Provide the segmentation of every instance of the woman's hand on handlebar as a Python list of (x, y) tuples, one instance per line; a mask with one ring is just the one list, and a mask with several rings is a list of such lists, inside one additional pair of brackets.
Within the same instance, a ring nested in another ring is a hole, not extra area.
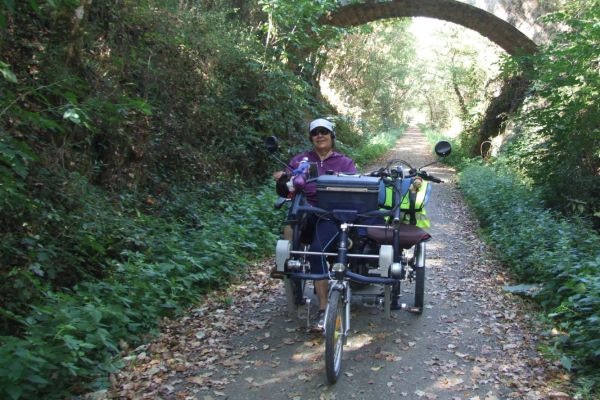
[(424, 180), (430, 181), (436, 183), (443, 183), (443, 181), (441, 179), (429, 174), (425, 171), (419, 171), (417, 175)]
[(286, 172), (284, 171), (275, 171), (273, 174), (274, 181), (275, 180), (279, 180), (282, 176), (286, 175)]

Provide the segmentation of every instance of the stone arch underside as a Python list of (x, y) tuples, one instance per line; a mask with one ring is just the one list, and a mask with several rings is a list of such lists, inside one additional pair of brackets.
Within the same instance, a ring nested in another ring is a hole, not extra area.
[(536, 52), (537, 46), (533, 41), (511, 24), (489, 12), (471, 5), (455, 0), (395, 0), (381, 3), (372, 2), (342, 6), (334, 11), (324, 18), (323, 23), (341, 27), (347, 27), (356, 26), (381, 19), (405, 17), (428, 17), (452, 22), (477, 32), (486, 37), (512, 55), (530, 54)]

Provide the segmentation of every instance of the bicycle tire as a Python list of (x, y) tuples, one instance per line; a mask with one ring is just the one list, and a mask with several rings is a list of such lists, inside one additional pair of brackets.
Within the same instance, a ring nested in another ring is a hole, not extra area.
[[(422, 314), (424, 306), (425, 278), (425, 269), (424, 254), (419, 254), (425, 251), (425, 245), (421, 243), (416, 246), (415, 252), (415, 259), (417, 260), (417, 264), (415, 270), (415, 297), (414, 302), (413, 313), (418, 314)], [(422, 261), (418, 261), (422, 258)]]
[(332, 290), (329, 300), (329, 305), (325, 323), (325, 363), (327, 378), (330, 384), (334, 384), (339, 377), (342, 366), (342, 359), (344, 340), (344, 334), (346, 322), (345, 319), (343, 298), (340, 290)]

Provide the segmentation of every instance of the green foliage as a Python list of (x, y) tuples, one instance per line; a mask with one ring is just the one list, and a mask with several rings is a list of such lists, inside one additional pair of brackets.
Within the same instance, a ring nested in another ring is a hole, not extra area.
[[(4, 132), (0, 131), (0, 185), (3, 189), (0, 193), (0, 208), (10, 212), (14, 218), (15, 213), (19, 214), (17, 210), (23, 208), (27, 200), (23, 193), (24, 180), (29, 175), (29, 165), (35, 160), (35, 156), (29, 147), (24, 143), (14, 139)], [(5, 223), (8, 221), (1, 221)]]
[[(264, 135), (282, 135), (291, 151), (307, 144), (304, 122), (318, 115), (331, 115), (331, 110), (320, 102), (315, 84), (331, 54), (320, 49), (339, 40), (344, 31), (317, 23), (338, 1), (257, 1), (260, 8), (247, 14), (229, 7), (229, 1), (189, 2), (156, 0), (105, 2), (2, 0), (0, 10), (0, 234), (0, 398), (61, 398), (106, 384), (107, 372), (118, 368), (119, 342), (138, 343), (156, 327), (161, 317), (178, 312), (210, 290), (244, 273), (244, 263), (271, 250), (281, 217), (270, 209), (273, 199), (272, 186), (260, 184), (274, 165), (260, 149)], [(338, 146), (363, 166), (383, 153), (401, 131), (402, 114), (409, 87), (432, 88), (432, 82), (408, 79), (406, 60), (412, 56), (412, 47), (397, 38), (407, 31), (404, 23), (383, 23), (380, 37), (352, 36), (358, 43), (348, 54), (348, 69), (338, 75), (352, 78), (354, 93), (366, 112), (360, 123), (337, 117)], [(552, 225), (553, 215), (538, 217), (561, 234), (537, 247), (527, 259), (528, 270), (542, 276), (560, 276), (555, 291), (563, 296), (547, 300), (554, 319), (568, 335), (558, 344), (575, 366), (586, 365), (581, 353), (595, 345), (590, 325), (597, 322), (597, 281), (574, 277), (597, 269), (598, 260), (584, 259), (569, 270), (561, 262), (559, 251), (550, 254), (555, 270), (547, 271), (543, 247), (558, 244), (561, 252), (584, 255), (583, 246), (568, 239), (569, 225)], [(471, 107), (480, 76), (457, 59), (450, 72), (467, 108)], [(430, 94), (432, 119), (446, 119), (445, 97)], [(596, 96), (591, 85), (578, 91), (584, 104)], [(370, 64), (349, 54), (369, 54)], [(387, 41), (390, 49), (382, 54), (377, 46)], [(387, 132), (369, 138), (369, 134), (382, 128)], [(518, 255), (522, 247), (508, 251)]]
[(408, 106), (420, 111), (421, 115), (417, 115), (417, 121), (437, 129), (449, 128), (459, 120), (465, 126), (473, 123), (484, 110), (492, 94), (497, 88), (496, 78), (497, 72), (498, 48), (490, 42), (483, 40), (473, 32), (444, 22), (441, 29), (431, 30), (430, 40), (439, 44), (428, 51), (417, 48), (418, 58), (411, 64), (412, 90), (407, 98)]
[[(49, 13), (35, 12), (23, 2), (11, 18), (12, 30), (3, 33), (7, 39), (0, 51), (0, 60), (9, 62), (0, 64), (0, 70), (5, 78), (0, 85), (0, 114), (3, 118), (2, 128), (15, 137), (22, 137), (42, 150), (40, 163), (53, 165), (50, 170), (75, 170), (92, 181), (118, 190), (125, 187), (160, 185), (173, 176), (193, 182), (216, 181), (238, 175), (250, 177), (252, 171), (265, 169), (269, 163), (265, 156), (255, 151), (266, 134), (286, 134), (297, 129), (296, 124), (324, 111), (317, 100), (315, 88), (277, 57), (271, 57), (275, 46), (265, 48), (257, 36), (261, 31), (240, 24), (230, 9), (215, 9), (208, 6), (191, 7), (149, 0), (142, 2), (127, 1), (109, 6), (101, 2), (92, 2), (84, 7), (86, 19), (70, 28), (82, 34), (69, 36), (69, 24), (63, 24), (65, 15), (72, 18), (72, 2), (39, 3), (39, 8), (55, 7)], [(304, 26), (294, 36), (284, 35), (285, 48), (302, 48), (325, 39), (306, 34), (306, 27), (320, 15), (307, 1), (304, 7), (278, 6), (275, 14), (281, 13), (282, 24), (293, 20), (289, 13), (301, 13)], [(27, 46), (27, 32), (38, 31), (36, 46)], [(297, 55), (310, 64), (311, 53)]]
[[(1, 325), (14, 328), (13, 314), (24, 305), (40, 299), (46, 288), (71, 287), (81, 280), (108, 275), (112, 259), (121, 260), (123, 251), (136, 250), (141, 240), (132, 240), (127, 230), (138, 230), (129, 218), (114, 218), (115, 204), (106, 200), (102, 187), (112, 189), (114, 198), (124, 189), (159, 196), (170, 191), (173, 181), (184, 187), (191, 184), (209, 188), (205, 193), (228, 193), (219, 191), (209, 192), (221, 181), (240, 187), (252, 186), (271, 170), (271, 162), (259, 151), (262, 135), (294, 131), (294, 123), (321, 109), (314, 97), (314, 88), (280, 64), (262, 59), (264, 49), (251, 30), (231, 18), (229, 11), (210, 10), (152, 1), (139, 2), (125, 1), (113, 6), (100, 2), (86, 3), (82, 24), (70, 20), (77, 1), (21, 2), (10, 8), (9, 30), (4, 31), (0, 56), (2, 77), (0, 81), (0, 185), (1, 224), (0, 271), (3, 304), (6, 309)], [(125, 217), (130, 212), (117, 200), (118, 207)], [(36, 31), (35, 45), (30, 45), (29, 32)], [(61, 35), (73, 28), (82, 35)], [(44, 284), (37, 285), (30, 283), (41, 277)], [(66, 59), (65, 47), (73, 50)]]
[(369, 164), (383, 156), (396, 143), (399, 138), (406, 130), (406, 125), (404, 127), (374, 134), (365, 139), (366, 143), (361, 146), (357, 149), (348, 148), (342, 144), (340, 147), (343, 152), (352, 157), (356, 164), (358, 169), (360, 170)]
[(10, 82), (15, 83), (17, 83), (17, 79), (13, 71), (11, 70), (9, 65), (5, 63), (0, 61), (0, 71), (5, 79)]
[[(307, 137), (303, 122), (317, 115), (330, 115), (330, 109), (319, 102), (314, 83), (323, 56), (317, 49), (340, 33), (336, 28), (318, 26), (317, 19), (333, 6), (333, 2), (265, 2), (261, 4), (270, 19), (255, 26), (245, 26), (232, 8), (172, 1), (82, 2), (65, 0), (55, 1), (0, 2), (0, 234), (0, 398), (61, 398), (106, 385), (107, 373), (118, 367), (119, 342), (138, 343), (157, 326), (162, 316), (172, 315), (198, 300), (201, 295), (243, 274), (248, 260), (271, 252), (282, 216), (270, 209), (274, 196), (271, 184), (260, 184), (273, 168), (272, 163), (260, 149), (264, 135), (278, 134), (296, 145)], [(347, 122), (339, 120), (339, 143), (352, 153), (366, 143)], [(379, 146), (363, 159), (383, 149)]]
[(460, 173), (460, 185), (478, 216), (486, 235), (496, 248), (499, 258), (510, 267), (520, 281), (541, 284), (543, 288), (535, 297), (559, 332), (553, 339), (555, 355), (561, 358), (565, 367), (576, 369), (581, 379), (593, 382), (596, 392), (600, 392), (600, 377), (595, 367), (600, 360), (600, 291), (600, 238), (591, 228), (580, 221), (565, 219), (544, 208), (540, 193), (525, 186), (514, 177), (491, 167), (473, 163)]
[[(38, 289), (37, 297), (29, 309), (13, 309), (1, 308), (2, 314), (21, 324), (20, 336), (9, 336), (9, 330), (4, 329), (0, 341), (0, 398), (60, 398), (71, 392), (105, 385), (108, 372), (118, 367), (118, 343), (123, 340), (133, 344), (138, 343), (149, 330), (156, 328), (162, 316), (170, 315), (195, 302), (206, 290), (224, 285), (232, 276), (244, 276), (243, 266), (249, 258), (265, 254), (271, 250), (281, 218), (271, 207), (275, 197), (270, 183), (255, 191), (240, 191), (230, 186), (221, 190), (173, 191), (171, 200), (158, 199), (153, 207), (125, 195), (120, 202), (125, 210), (116, 213), (99, 191), (82, 200), (89, 204), (88, 208), (76, 211), (70, 221), (62, 211), (55, 216), (65, 223), (81, 220), (87, 221), (79, 226), (73, 225), (73, 238), (61, 237), (61, 241), (79, 238), (79, 242), (70, 244), (71, 256), (105, 269), (102, 279), (87, 278), (67, 290), (54, 290), (45, 284), (49, 264), (40, 264), (39, 270), (46, 273), (22, 275), (4, 282), (2, 293), (12, 292), (6, 285), (20, 283), (22, 288), (32, 285)], [(47, 247), (53, 241), (47, 237), (39, 237), (38, 244)], [(60, 256), (69, 257), (64, 244)]]
[[(566, 368), (575, 370), (581, 391), (599, 393), (600, 377), (593, 367), (599, 361), (600, 345), (597, 319), (600, 314), (599, 271), (600, 238), (586, 223), (575, 219), (569, 220), (543, 207), (549, 204), (563, 210), (587, 211), (586, 222), (591, 220), (588, 207), (597, 201), (598, 172), (591, 173), (593, 168), (598, 168), (597, 94), (598, 76), (594, 61), (588, 57), (597, 35), (588, 18), (598, 14), (583, 6), (587, 17), (580, 15), (566, 25), (576, 25), (584, 31), (568, 29), (535, 57), (520, 60), (534, 83), (533, 96), (517, 121), (528, 128), (511, 139), (491, 166), (483, 166), (469, 158), (478, 135), (479, 126), (469, 124), (458, 138), (452, 139), (453, 155), (448, 161), (462, 169), (461, 186), (478, 214), (486, 236), (497, 248), (499, 257), (511, 268), (520, 281), (543, 285), (543, 289), (536, 297), (558, 334), (553, 337), (551, 352)], [(428, 134), (435, 140), (439, 138), (436, 129), (429, 129)], [(567, 14), (555, 14), (556, 21), (564, 21)]]
[(337, 0), (324, 0), (320, 1), (300, 0), (292, 2), (284, 0), (258, 0), (259, 5), (269, 18), (260, 26), (264, 37), (265, 57), (269, 56), (290, 66), (294, 70), (304, 76), (313, 79), (319, 75), (324, 57), (317, 49), (337, 39), (343, 30), (329, 25), (323, 25), (318, 21), (337, 6)]
[(356, 123), (364, 130), (371, 131), (387, 130), (401, 126), (404, 120), (408, 94), (414, 82), (410, 65), (415, 53), (408, 30), (409, 20), (398, 20), (394, 21), (378, 22), (356, 29), (342, 39), (339, 47), (329, 51), (325, 73), (331, 86), (354, 113), (357, 119)]
[(582, 214), (595, 219), (596, 226), (600, 226), (600, 131), (600, 75), (598, 67), (598, 43), (600, 39), (600, 3), (596, 0), (579, 0), (566, 4), (564, 10), (547, 16), (546, 20), (561, 27), (561, 31), (534, 56), (509, 61), (504, 69), (511, 73), (521, 69), (532, 82), (532, 95), (517, 121), (524, 127), (524, 131), (507, 149), (507, 153), (514, 165), (544, 191), (544, 199), (550, 206), (574, 214)]

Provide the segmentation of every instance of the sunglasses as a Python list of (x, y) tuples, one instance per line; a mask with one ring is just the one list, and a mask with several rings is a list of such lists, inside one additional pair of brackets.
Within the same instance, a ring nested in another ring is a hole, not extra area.
[(311, 137), (315, 137), (319, 135), (325, 136), (331, 133), (329, 130), (325, 129), (316, 129), (312, 131), (311, 130), (310, 135)]

